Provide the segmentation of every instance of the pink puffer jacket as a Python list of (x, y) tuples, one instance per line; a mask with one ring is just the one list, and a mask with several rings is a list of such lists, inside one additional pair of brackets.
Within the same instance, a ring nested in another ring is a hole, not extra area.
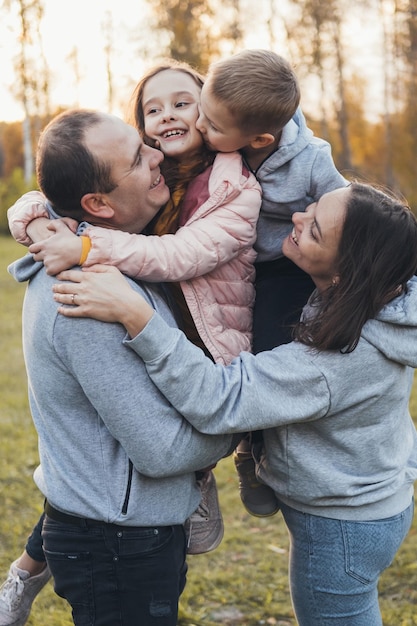
[(184, 296), (200, 336), (216, 362), (227, 364), (242, 351), (251, 351), (255, 271), (253, 265), (256, 255), (252, 247), (256, 238), (256, 227), (261, 201), (261, 189), (254, 176), (244, 172), (240, 153), (229, 153), (216, 155), (209, 180), (209, 197), (176, 233), (159, 236), (134, 235), (114, 230), (92, 227), (86, 231), (93, 244), (85, 265), (104, 263), (114, 265), (127, 275), (147, 281), (180, 282)]
[[(99, 227), (89, 227), (83, 234), (90, 235), (92, 246), (84, 266), (100, 263), (110, 264), (131, 277), (153, 282), (179, 282), (199, 335), (216, 362), (227, 364), (241, 352), (251, 350), (255, 271), (253, 265), (256, 255), (252, 247), (256, 238), (256, 228), (261, 202), (261, 189), (254, 176), (243, 167), (241, 156), (237, 152), (216, 155), (204, 195), (208, 198), (176, 233), (159, 236), (137, 235)], [(36, 191), (25, 194), (8, 212), (9, 227), (16, 240), (26, 245), (32, 243), (26, 232), (27, 224), (37, 217), (48, 217), (44, 196)]]

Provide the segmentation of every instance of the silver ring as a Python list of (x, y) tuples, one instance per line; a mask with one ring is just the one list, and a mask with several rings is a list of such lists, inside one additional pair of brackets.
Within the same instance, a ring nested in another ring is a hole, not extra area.
[(71, 301), (72, 305), (75, 305), (75, 294), (71, 294)]

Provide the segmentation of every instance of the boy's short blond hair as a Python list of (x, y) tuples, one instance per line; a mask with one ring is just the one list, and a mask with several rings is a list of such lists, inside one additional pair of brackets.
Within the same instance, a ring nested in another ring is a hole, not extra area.
[(270, 133), (275, 136), (293, 116), (300, 102), (300, 90), (298, 80), (288, 61), (274, 52), (261, 49), (253, 49), (240, 52), (227, 59), (216, 62), (210, 66), (207, 77), (208, 84), (211, 94), (225, 106), (236, 120), (236, 127), (247, 132)]

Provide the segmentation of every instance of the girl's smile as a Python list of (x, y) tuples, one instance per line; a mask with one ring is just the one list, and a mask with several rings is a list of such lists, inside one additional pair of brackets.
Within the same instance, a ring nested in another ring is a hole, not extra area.
[(143, 101), (143, 110), (146, 135), (155, 141), (157, 145), (166, 156), (182, 161), (200, 150), (203, 143), (202, 136), (196, 128), (196, 122), (199, 114), (198, 109), (200, 97), (200, 88), (191, 77), (184, 72), (172, 69), (168, 69), (160, 72), (148, 80), (144, 88)]

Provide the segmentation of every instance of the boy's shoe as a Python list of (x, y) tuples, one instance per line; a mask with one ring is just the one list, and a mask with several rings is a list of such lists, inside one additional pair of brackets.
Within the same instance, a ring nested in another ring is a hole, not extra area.
[(259, 517), (266, 517), (271, 516), (278, 512), (280, 507), (274, 492), (271, 488), (258, 480), (256, 474), (256, 466), (254, 458), (250, 439), (244, 438), (238, 445), (233, 454), (233, 458), (239, 479), (239, 489), (242, 502), (246, 509), (251, 515)]
[(199, 554), (211, 551), (218, 547), (222, 540), (224, 532), (223, 520), (220, 509), (215, 478), (212, 470), (204, 473), (203, 477), (197, 481), (200, 487), (201, 493), (201, 500), (197, 509), (186, 521), (184, 525), (187, 539), (187, 554)]
[(28, 572), (17, 567), (17, 560), (11, 564), (7, 578), (0, 589), (0, 626), (24, 626), (29, 616), (34, 599), (51, 577), (50, 571), (47, 565), (45, 569), (39, 574), (35, 576), (30, 576)]

